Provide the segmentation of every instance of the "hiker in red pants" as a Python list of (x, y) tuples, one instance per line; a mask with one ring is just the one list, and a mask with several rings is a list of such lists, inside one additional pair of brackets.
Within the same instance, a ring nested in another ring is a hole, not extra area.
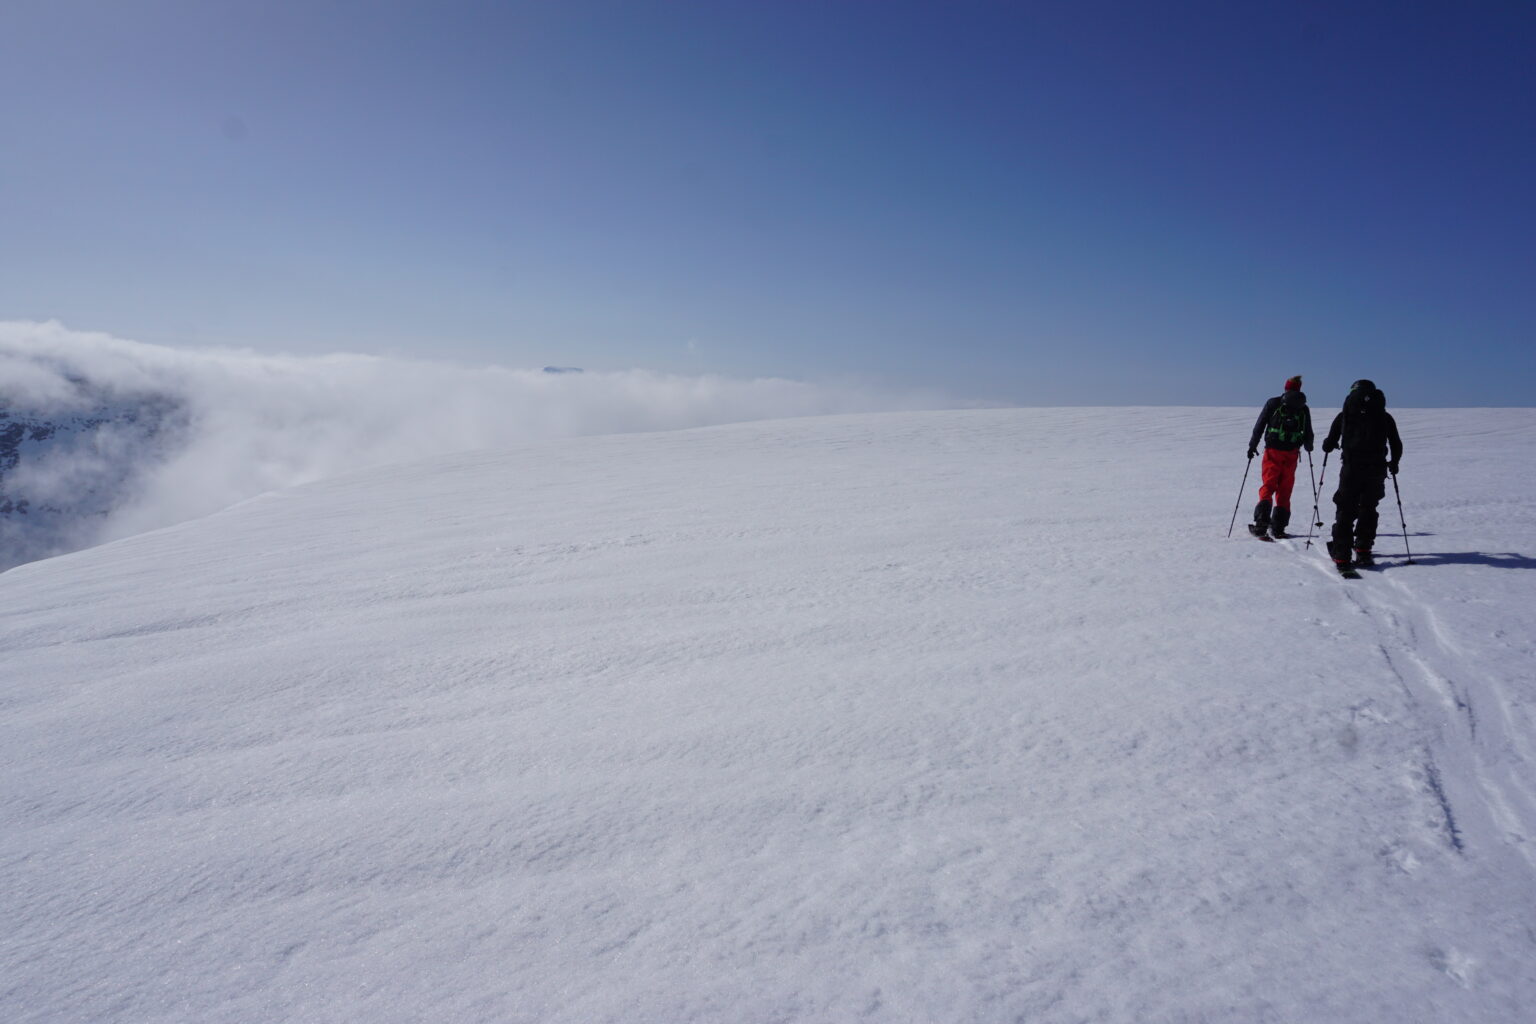
[(1314, 436), (1305, 394), (1301, 391), (1302, 380), (1299, 375), (1286, 380), (1282, 394), (1269, 399), (1265, 404), (1252, 431), (1247, 453), (1250, 460), (1256, 455), (1260, 437), (1264, 437), (1265, 449), (1261, 472), (1262, 482), (1250, 532), (1258, 536), (1270, 535), (1278, 539), (1287, 536), (1285, 531), (1290, 519), (1290, 501), (1300, 450), (1313, 451)]

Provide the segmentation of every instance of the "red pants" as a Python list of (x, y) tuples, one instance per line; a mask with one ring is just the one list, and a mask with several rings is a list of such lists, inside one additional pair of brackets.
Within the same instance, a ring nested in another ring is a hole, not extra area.
[(1288, 509), (1300, 453), (1299, 450), (1284, 451), (1266, 447), (1262, 462), (1262, 481), (1259, 493), (1259, 500), (1272, 500), (1275, 507)]

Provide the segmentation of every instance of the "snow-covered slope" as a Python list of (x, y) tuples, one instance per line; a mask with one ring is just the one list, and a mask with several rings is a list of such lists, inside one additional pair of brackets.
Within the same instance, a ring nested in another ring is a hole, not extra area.
[[(0, 1020), (37, 1021), (1525, 1021), (1536, 1002), (1536, 573), (1536, 414), (1529, 410), (1398, 412), (1408, 449), (1401, 479), (1414, 559), (1346, 583), (1313, 546), (1225, 538), (1252, 410), (988, 410), (837, 417), (552, 442), (379, 470), (264, 496), (202, 520), (0, 574)], [(1403, 551), (1391, 493), (1380, 551)]]
[(597, 372), (552, 365), (542, 371), (500, 366), (476, 366), (345, 353), (306, 357), (224, 349), (192, 350), (150, 345), (46, 323), (0, 321), (0, 570), (36, 559), (196, 519), (260, 494), (385, 465), (561, 437), (652, 431), (790, 417), (952, 407), (953, 402), (933, 394), (769, 378), (746, 379), (660, 374), (640, 370)]

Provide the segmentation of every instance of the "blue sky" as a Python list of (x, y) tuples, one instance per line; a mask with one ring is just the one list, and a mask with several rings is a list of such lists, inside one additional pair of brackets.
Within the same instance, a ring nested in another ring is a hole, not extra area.
[(342, 349), (476, 362), (875, 380), (1021, 404), (1256, 404), (1299, 371), (1318, 406), (1336, 402), (1354, 377), (1374, 377), (1397, 405), (1532, 405), (1536, 387), (1536, 4), (653, 2), (463, 3), (8, 0), (0, 23), (0, 319), (48, 319), (147, 342), (312, 353)]

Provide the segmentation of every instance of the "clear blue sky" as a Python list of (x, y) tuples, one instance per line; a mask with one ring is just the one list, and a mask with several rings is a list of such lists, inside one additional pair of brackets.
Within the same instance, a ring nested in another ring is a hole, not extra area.
[(54, 319), (143, 341), (311, 352), (345, 349), (480, 362), (821, 377), (856, 375), (1029, 404), (1256, 404), (1300, 371), (1316, 405), (1335, 403), (1355, 376), (1375, 377), (1395, 405), (1533, 405), (1536, 375), (1536, 3), (919, 3), (818, 0), (494, 3), (303, 0), (6, 0), (0, 21), (0, 319)]

